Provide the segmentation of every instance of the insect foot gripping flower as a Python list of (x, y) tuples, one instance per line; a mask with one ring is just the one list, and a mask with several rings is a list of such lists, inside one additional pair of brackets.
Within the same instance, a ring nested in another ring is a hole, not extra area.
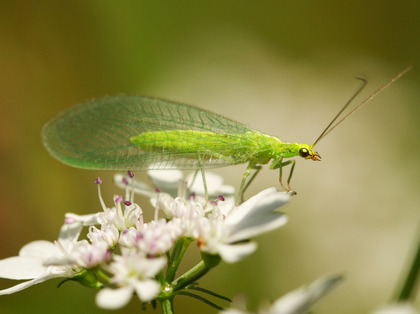
[[(184, 179), (183, 173), (177, 169), (166, 170), (162, 169), (160, 170), (151, 170), (147, 171), (148, 176), (155, 186), (159, 187), (160, 190), (172, 196), (186, 196), (179, 193), (179, 181)], [(114, 181), (117, 186), (126, 190), (126, 199), (129, 199), (130, 189), (135, 193), (152, 198), (155, 191), (150, 186), (143, 182), (130, 177), (129, 175), (116, 174), (114, 177)], [(232, 185), (225, 185), (223, 177), (212, 172), (206, 170), (206, 176), (207, 192), (209, 197), (215, 197), (219, 195), (230, 196), (234, 197), (235, 189)], [(185, 178), (190, 193), (205, 196), (203, 182), (196, 174), (192, 173)]]
[[(193, 193), (187, 196), (187, 183), (181, 179), (178, 183), (178, 197), (173, 197), (157, 188), (148, 194), (154, 210), (154, 219), (145, 222), (142, 209), (134, 201), (134, 186), (139, 186), (134, 179), (134, 174), (130, 173), (129, 177), (124, 177), (126, 188), (125, 198), (114, 194), (112, 207), (107, 207), (101, 193), (100, 186), (102, 182), (99, 178), (95, 181), (98, 189), (99, 202), (102, 208), (101, 212), (88, 215), (67, 214), (58, 240), (53, 243), (45, 241), (32, 242), (22, 248), (18, 256), (0, 261), (0, 276), (12, 279), (31, 279), (11, 288), (0, 291), (0, 295), (19, 291), (37, 283), (56, 277), (67, 278), (61, 282), (76, 281), (85, 286), (100, 290), (97, 294), (96, 303), (99, 307), (107, 309), (117, 309), (126, 305), (135, 294), (144, 307), (149, 302), (160, 302), (164, 313), (173, 313), (173, 298), (180, 293), (201, 300), (219, 310), (222, 308), (200, 295), (192, 294), (194, 290), (225, 301), (230, 300), (213, 292), (197, 286), (197, 281), (222, 260), (230, 263), (237, 262), (255, 251), (256, 244), (248, 241), (252, 237), (279, 227), (287, 222), (286, 216), (274, 210), (290, 201), (289, 195), (272, 188), (262, 191), (236, 208), (234, 197), (218, 196), (208, 200)], [(178, 269), (188, 248), (192, 243), (196, 243), (201, 251), (202, 260), (183, 274), (178, 274)], [(88, 227), (87, 239), (79, 239), (83, 227)], [(214, 177), (209, 181), (222, 183)], [(212, 188), (209, 184), (209, 191), (221, 191)]]

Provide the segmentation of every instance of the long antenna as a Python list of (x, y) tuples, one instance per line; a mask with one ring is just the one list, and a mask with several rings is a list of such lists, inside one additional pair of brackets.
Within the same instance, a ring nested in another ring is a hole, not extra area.
[(318, 138), (314, 143), (313, 146), (314, 146), (326, 135), (328, 130), (337, 119), (342, 113), (357, 96), (363, 89), (366, 85), (367, 84), (367, 80), (365, 79), (356, 77), (356, 79), (362, 80), (362, 84), (361, 85), (358, 89), (347, 102), (332, 120), (324, 130)]
[(362, 90), (366, 86), (367, 82), (366, 80), (361, 78), (356, 78), (363, 81), (362, 85), (358, 89), (349, 100), (338, 113), (321, 134), (312, 146), (314, 146), (322, 139), (326, 136), (335, 128), (364, 105), (372, 99), (383, 90), (394, 82), (409, 71), (413, 66), (412, 64), (409, 66), (389, 81), (383, 85), (368, 97), (364, 100), (348, 113), (339, 121), (333, 125), (333, 124), (342, 113), (354, 99)]

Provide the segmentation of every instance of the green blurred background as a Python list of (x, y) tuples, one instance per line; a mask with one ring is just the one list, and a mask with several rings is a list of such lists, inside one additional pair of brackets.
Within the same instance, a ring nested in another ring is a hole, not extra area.
[[(109, 204), (113, 193), (120, 192), (112, 183), (112, 173), (74, 169), (60, 163), (48, 155), (40, 140), (41, 126), (51, 117), (62, 110), (92, 97), (122, 93), (155, 96), (193, 104), (227, 116), (285, 140), (312, 143), (337, 111), (350, 97), (359, 84), (353, 77), (363, 75), (370, 80), (359, 101), (413, 62), (413, 70), (378, 96), (367, 106), (337, 129), (316, 147), (324, 161), (316, 163), (298, 159), (292, 185), (299, 193), (285, 209), (291, 220), (284, 228), (258, 238), (259, 250), (252, 257), (233, 265), (222, 264), (200, 281), (203, 286), (230, 297), (242, 293), (247, 295), (250, 306), (255, 308), (261, 300), (273, 300), (285, 293), (326, 274), (344, 272), (347, 280), (314, 308), (316, 313), (364, 313), (390, 300), (407, 266), (407, 258), (412, 254), (419, 221), (419, 106), (420, 8), (419, 1), (232, 1), (0, 1), (0, 258), (16, 255), (22, 245), (36, 239), (55, 240), (65, 212), (88, 213), (100, 210), (94, 180), (99, 174), (103, 179), (104, 194)], [(95, 292), (70, 282), (57, 289), (58, 280), (53, 280), (13, 295), (0, 297), (0, 312), (5, 313), (102, 313), (94, 304)], [(278, 173), (265, 169), (246, 193), (248, 197), (269, 186), (278, 186)], [(178, 313), (211, 313), (216, 312), (195, 300), (180, 296), (175, 303)], [(228, 183), (238, 187), (245, 165), (220, 169)], [(134, 299), (122, 312), (140, 311), (140, 303)], [(0, 288), (10, 287), (15, 282), (0, 279)], [(196, 253), (193, 248), (188, 265), (194, 264)]]

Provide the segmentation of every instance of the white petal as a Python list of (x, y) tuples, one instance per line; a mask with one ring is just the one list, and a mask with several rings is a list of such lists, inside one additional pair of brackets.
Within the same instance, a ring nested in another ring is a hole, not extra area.
[(146, 259), (142, 261), (142, 263), (147, 264), (147, 269), (144, 270), (143, 276), (151, 278), (149, 277), (151, 277), (155, 276), (166, 264), (166, 258), (162, 257), (159, 258), (147, 259)]
[(232, 211), (232, 213), (228, 216), (227, 220), (230, 223), (234, 224), (240, 221), (246, 217), (251, 212), (258, 208), (259, 203), (269, 196), (278, 194), (283, 196), (286, 202), (289, 198), (286, 193), (278, 192), (276, 190), (273, 186), (264, 190), (260, 192), (244, 202), (239, 207)]
[[(205, 174), (208, 192), (208, 196), (214, 196), (223, 195), (223, 196), (235, 194), (235, 187), (228, 185), (223, 185), (223, 177), (219, 175), (212, 172), (206, 171)], [(204, 187), (201, 173), (199, 171), (194, 181), (195, 172), (188, 175), (186, 179), (190, 187), (190, 191), (198, 195), (204, 195)], [(191, 186), (191, 181), (193, 183)]]
[(309, 285), (309, 290), (312, 296), (312, 302), (316, 301), (327, 293), (343, 280), (343, 276), (341, 275), (330, 275), (332, 276), (327, 276), (319, 278)]
[(415, 309), (413, 305), (408, 303), (398, 303), (396, 304), (391, 304), (376, 310), (377, 311), (372, 312), (372, 314), (418, 314), (419, 312)]
[(287, 217), (282, 214), (275, 212), (276, 209), (289, 201), (290, 197), (289, 195), (283, 192), (278, 192), (273, 188), (269, 188), (259, 193), (242, 204), (227, 217), (226, 221), (226, 225), (230, 226), (230, 242), (239, 241), (274, 229), (284, 225), (287, 221)]
[(225, 309), (219, 314), (252, 314), (252, 312), (248, 311), (247, 308), (247, 300), (245, 296), (246, 295), (240, 294), (233, 297), (232, 302), (229, 309)]
[(323, 277), (313, 282), (311, 285), (300, 288), (287, 294), (276, 301), (272, 306), (269, 313), (278, 314), (285, 314), (300, 313), (304, 311), (309, 309), (309, 307), (342, 281), (342, 276), (338, 275), (333, 276)]
[(226, 197), (226, 195), (235, 195), (236, 191), (234, 186), (228, 185), (221, 185), (218, 189), (218, 194)]
[(236, 210), (236, 198), (234, 195), (230, 195), (230, 196), (225, 197), (225, 200), (220, 202), (218, 202), (218, 207), (221, 213), (225, 216), (229, 216), (231, 212)]
[(83, 226), (88, 226), (95, 225), (99, 224), (98, 219), (98, 213), (82, 215), (78, 215), (73, 213), (66, 213), (65, 216), (65, 218), (72, 218), (75, 222), (79, 222), (83, 224)]
[(218, 252), (223, 261), (227, 262), (228, 263), (233, 263), (238, 262), (238, 261), (243, 259), (253, 253), (257, 248), (257, 244), (254, 242), (247, 242), (249, 243), (231, 245), (225, 244), (219, 244), (217, 247)]
[(310, 295), (303, 289), (300, 289), (290, 292), (274, 303), (269, 312), (273, 314), (288, 314), (301, 313), (310, 306)]
[(45, 273), (41, 276), (32, 280), (27, 281), (19, 284), (7, 289), (0, 290), (0, 295), (5, 295), (14, 293), (25, 289), (36, 284), (41, 283), (47, 280), (59, 277), (67, 277), (66, 274), (61, 275)]
[(235, 309), (224, 309), (223, 312), (220, 313), (225, 314), (248, 314), (252, 312), (245, 311), (247, 310)]
[(99, 291), (96, 296), (96, 304), (100, 307), (106, 309), (118, 309), (126, 305), (130, 301), (133, 294), (133, 289), (129, 286), (121, 288), (115, 289), (105, 288)]
[(135, 193), (143, 195), (148, 197), (152, 197), (155, 193), (150, 187), (150, 186), (143, 182), (138, 180), (134, 180), (130, 178), (126, 175), (119, 174), (115, 174), (114, 177), (114, 183), (119, 187), (123, 189), (127, 188), (127, 186), (123, 181), (124, 176), (125, 177), (129, 183), (128, 187), (133, 188)]
[(168, 191), (177, 190), (179, 180), (183, 179), (183, 175), (182, 171), (175, 169), (168, 170), (160, 169), (158, 170), (150, 170), (147, 172), (156, 187), (158, 187), (162, 190), (164, 191)]
[(158, 194), (159, 203), (157, 206), (157, 193), (152, 197), (150, 199), (150, 203), (151, 203), (153, 207), (159, 206), (159, 210), (163, 212), (164, 217), (168, 219), (172, 219), (173, 218), (172, 211), (172, 204), (174, 200), (174, 199), (170, 194), (163, 192), (162, 192)]
[(259, 217), (255, 217), (255, 219), (250, 219), (246, 221), (242, 221), (241, 223), (234, 226), (232, 230), (232, 233), (229, 237), (228, 242), (231, 243), (251, 238), (257, 235), (274, 230), (286, 224), (288, 220), (287, 216), (283, 214), (277, 213), (273, 213), (273, 215), (268, 215)]
[[(219, 190), (219, 188), (223, 183), (223, 178), (220, 176), (214, 173), (207, 171), (206, 170), (205, 174), (208, 191), (208, 194), (211, 196), (217, 195)], [(195, 172), (190, 174), (189, 174), (186, 179), (188, 183), (189, 186), (194, 179), (193, 183), (190, 187), (190, 191), (195, 193), (199, 195), (204, 195), (204, 187), (201, 172), (198, 172), (196, 177), (194, 181)]]
[(51, 257), (49, 256), (61, 255), (59, 250), (58, 249), (52, 242), (41, 240), (37, 241), (33, 241), (27, 244), (21, 248), (19, 252), (19, 256), (31, 257), (46, 258)]
[(76, 223), (69, 224), (65, 224), (61, 227), (60, 231), (59, 238), (60, 243), (65, 250), (68, 251), (72, 248), (73, 244), (77, 241), (83, 228), (83, 226), (81, 222), (74, 222)]
[(135, 289), (140, 300), (144, 302), (146, 302), (152, 300), (159, 294), (161, 290), (161, 286), (160, 285), (157, 281), (150, 279), (146, 280), (144, 280), (140, 281), (135, 284)]
[(18, 257), (12, 257), (0, 260), (0, 277), (5, 278), (17, 280), (21, 280), (32, 279), (37, 277), (45, 273), (47, 268), (43, 264), (43, 260), (35, 257), (20, 256)]

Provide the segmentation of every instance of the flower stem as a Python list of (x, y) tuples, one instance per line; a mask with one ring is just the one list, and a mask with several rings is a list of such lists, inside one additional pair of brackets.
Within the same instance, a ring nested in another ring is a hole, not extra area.
[(99, 278), (104, 282), (107, 284), (111, 283), (110, 282), (110, 278), (99, 269), (98, 269), (96, 273), (97, 273), (98, 278)]
[(165, 280), (169, 283), (173, 281), (180, 263), (188, 247), (191, 243), (193, 239), (187, 238), (180, 238), (176, 243), (173, 250), (169, 260), (168, 261), (168, 267)]
[[(397, 301), (407, 301), (411, 299), (413, 300), (416, 294), (415, 291), (419, 283), (417, 282), (419, 278), (420, 266), (420, 238), (418, 241), (417, 250), (414, 257), (406, 278), (400, 292), (397, 297)], [(420, 236), (420, 232), (419, 233)]]
[(206, 264), (203, 260), (198, 263), (198, 264), (182, 275), (177, 279), (173, 282), (173, 291), (177, 291), (196, 281), (196, 280), (200, 278), (210, 270), (211, 269), (206, 266)]
[(174, 313), (173, 302), (173, 298), (166, 298), (161, 300), (162, 312), (164, 314), (172, 314)]

